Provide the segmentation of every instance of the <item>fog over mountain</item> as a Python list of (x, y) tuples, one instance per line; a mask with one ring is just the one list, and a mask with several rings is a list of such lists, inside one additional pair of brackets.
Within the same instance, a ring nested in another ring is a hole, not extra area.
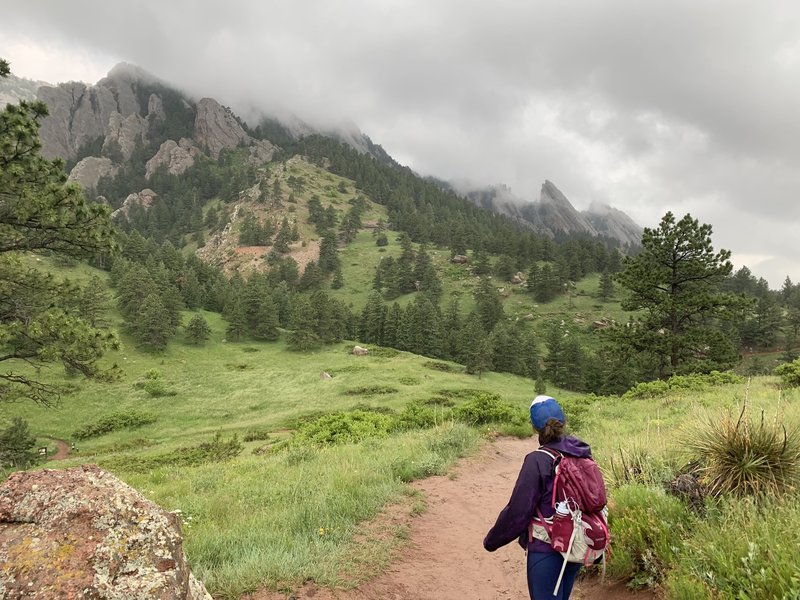
[(667, 210), (714, 224), (714, 246), (732, 249), (736, 266), (745, 264), (778, 288), (786, 275), (800, 281), (795, 225), (800, 213), (800, 170), (800, 121), (795, 117), (800, 98), (800, 6), (790, 1), (754, 3), (743, 0), (652, 4), (630, 0), (560, 3), (505, 1), (496, 3), (443, 1), (274, 3), (142, 0), (137, 3), (55, 0), (4, 5), (0, 22), (1, 54), (11, 61), (15, 75), (54, 82), (80, 78), (94, 83), (120, 60), (134, 63), (197, 97), (212, 96), (252, 121), (260, 111), (292, 113), (315, 127), (353, 123), (402, 163), (444, 180), (471, 179), (478, 187), (506, 183), (513, 195), (529, 202), (539, 198), (543, 181), (552, 180), (579, 211), (597, 203), (619, 208), (641, 225), (654, 227)]

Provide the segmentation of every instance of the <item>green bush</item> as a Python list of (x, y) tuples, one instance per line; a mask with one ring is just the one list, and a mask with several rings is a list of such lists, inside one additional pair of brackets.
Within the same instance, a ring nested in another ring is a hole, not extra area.
[(800, 546), (800, 508), (794, 499), (781, 500), (760, 505), (751, 500), (728, 499), (719, 504), (716, 511), (711, 512), (708, 519), (696, 523), (682, 550), (679, 563), (664, 583), (669, 597), (681, 599), (710, 598), (725, 600), (786, 600), (800, 598), (800, 578), (797, 566), (797, 550)]
[(399, 430), (424, 429), (433, 427), (442, 422), (449, 416), (449, 411), (442, 408), (437, 408), (423, 401), (416, 401), (408, 404), (404, 408), (395, 418), (392, 429)]
[(313, 421), (300, 425), (290, 442), (290, 446), (307, 445), (330, 445), (354, 443), (370, 438), (387, 436), (392, 426), (392, 418), (387, 415), (357, 410), (356, 411), (335, 413), (325, 415)]
[(697, 470), (710, 495), (717, 496), (732, 494), (739, 496), (752, 496), (773, 495), (794, 490), (800, 477), (800, 429), (795, 425), (787, 426), (777, 413), (774, 419), (766, 419), (763, 410), (758, 420), (752, 421), (745, 405), (737, 417), (730, 412), (722, 416), (710, 414), (700, 417), (697, 424), (688, 434), (683, 446), (697, 466)]
[(473, 426), (478, 425), (486, 425), (492, 423), (507, 423), (514, 424), (526, 421), (525, 415), (518, 409), (506, 402), (497, 394), (482, 392), (453, 410), (453, 414), (456, 419)]
[(781, 384), (786, 387), (796, 387), (800, 386), (800, 358), (789, 363), (785, 363), (775, 368), (774, 373), (781, 378)]
[(269, 431), (265, 429), (248, 429), (245, 433), (243, 437), (243, 442), (260, 441), (264, 441), (269, 439)]
[(380, 385), (375, 385), (371, 386), (364, 386), (348, 389), (342, 392), (344, 395), (361, 396), (382, 395), (395, 393), (399, 391), (398, 389), (390, 386)]
[(731, 372), (712, 371), (707, 374), (676, 375), (666, 380), (659, 380), (637, 384), (622, 396), (626, 399), (642, 399), (658, 397), (665, 395), (672, 390), (684, 390), (703, 391), (716, 386), (743, 383), (745, 379)]
[(692, 517), (679, 500), (669, 496), (661, 489), (636, 484), (619, 487), (615, 490), (610, 504), (609, 523), (613, 546), (613, 550), (609, 557), (608, 568), (611, 576), (627, 580), (632, 587), (652, 587), (660, 583), (668, 571), (676, 562), (682, 550), (683, 540), (692, 523)]
[(93, 423), (84, 426), (74, 431), (72, 435), (75, 439), (82, 440), (100, 436), (112, 432), (127, 429), (134, 429), (154, 422), (158, 419), (154, 414), (147, 412), (133, 410), (131, 411), (113, 413), (106, 416)]
[(629, 484), (660, 485), (672, 479), (677, 471), (677, 466), (661, 457), (654, 456), (647, 448), (633, 445), (624, 449), (620, 447), (619, 453), (609, 456), (610, 468), (606, 475), (608, 484), (613, 487)]
[(425, 361), (423, 364), (424, 367), (434, 370), (450, 373), (457, 373), (462, 372), (462, 368), (444, 362), (438, 361)]
[(113, 470), (119, 470), (138, 473), (146, 473), (166, 466), (179, 466), (183, 467), (198, 466), (206, 463), (226, 461), (239, 455), (244, 447), (235, 434), (227, 441), (222, 438), (221, 432), (217, 432), (214, 438), (209, 442), (204, 442), (194, 446), (179, 448), (171, 452), (147, 456), (124, 456), (101, 462), (101, 466)]
[(134, 382), (133, 387), (137, 389), (141, 389), (152, 397), (165, 397), (178, 395), (175, 391), (170, 389), (159, 371), (155, 369), (151, 369), (145, 373), (141, 380)]

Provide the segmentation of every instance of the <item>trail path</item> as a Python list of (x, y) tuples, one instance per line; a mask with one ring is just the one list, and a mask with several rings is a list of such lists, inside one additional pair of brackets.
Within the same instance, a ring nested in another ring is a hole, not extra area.
[(47, 459), (52, 461), (57, 460), (62, 460), (67, 458), (70, 452), (70, 448), (66, 441), (50, 437), (46, 439), (50, 439), (56, 442), (56, 453), (48, 457)]
[[(524, 456), (533, 449), (533, 441), (500, 438), (488, 445), (476, 456), (461, 462), (452, 476), (434, 477), (413, 484), (426, 495), (428, 502), (428, 511), (410, 521), (410, 545), (387, 568), (384, 573), (352, 590), (330, 590), (307, 585), (288, 598), (326, 600), (521, 600), (528, 598), (525, 576), (525, 555), (515, 542), (493, 553), (484, 552), (481, 541), (508, 500)], [(572, 596), (572, 600), (652, 600), (655, 596), (648, 593), (634, 594), (621, 585), (601, 585), (595, 580), (581, 581)], [(285, 600), (285, 595), (261, 592), (247, 597), (251, 600)]]

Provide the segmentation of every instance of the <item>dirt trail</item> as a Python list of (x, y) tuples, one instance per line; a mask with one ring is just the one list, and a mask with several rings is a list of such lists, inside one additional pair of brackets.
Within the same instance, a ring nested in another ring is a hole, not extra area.
[(56, 453), (48, 457), (47, 459), (52, 461), (55, 460), (62, 460), (68, 457), (70, 452), (70, 448), (66, 441), (50, 437), (46, 439), (50, 439), (56, 442)]
[[(461, 462), (452, 477), (433, 477), (413, 484), (428, 498), (428, 509), (424, 514), (411, 520), (410, 545), (382, 574), (352, 590), (335, 590), (321, 589), (311, 584), (288, 597), (298, 599), (339, 600), (507, 600), (528, 598), (524, 571), (525, 555), (515, 542), (491, 554), (482, 548), (483, 538), (509, 497), (525, 454), (533, 449), (533, 441), (501, 438), (486, 446), (477, 456)], [(597, 581), (587, 580), (579, 584), (572, 596), (573, 600), (653, 600), (653, 594), (634, 594), (621, 585), (600, 585)], [(285, 600), (285, 595), (262, 592), (248, 597), (248, 600)]]

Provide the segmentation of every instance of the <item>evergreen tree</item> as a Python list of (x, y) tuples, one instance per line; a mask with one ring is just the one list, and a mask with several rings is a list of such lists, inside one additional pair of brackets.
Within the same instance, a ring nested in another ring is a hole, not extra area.
[(381, 296), (378, 292), (373, 291), (369, 296), (366, 304), (362, 312), (359, 327), (359, 340), (368, 344), (382, 344), (384, 336), (384, 322), (386, 318), (387, 309)]
[(603, 302), (607, 302), (613, 295), (614, 291), (613, 281), (612, 277), (608, 271), (603, 271), (600, 278), (599, 289), (598, 295)]
[(324, 277), (321, 269), (315, 261), (310, 261), (306, 266), (302, 276), (298, 284), (298, 288), (302, 291), (319, 289), (322, 284)]
[(443, 338), (442, 357), (451, 360), (458, 360), (460, 339), (462, 325), (460, 311), (460, 302), (458, 297), (453, 297), (448, 304), (443, 316), (442, 322)]
[(196, 345), (202, 345), (210, 338), (211, 330), (205, 318), (200, 314), (195, 314), (186, 326), (186, 338), (189, 343)]
[(255, 325), (252, 329), (252, 338), (265, 341), (276, 341), (279, 337), (279, 317), (277, 307), (269, 294), (265, 294), (259, 302), (255, 316)]
[(166, 348), (169, 341), (175, 335), (176, 325), (172, 322), (170, 314), (159, 296), (151, 293), (145, 298), (134, 319), (130, 324), (131, 332), (134, 337), (141, 345), (153, 350), (162, 350)]
[(335, 290), (340, 289), (344, 286), (344, 281), (342, 271), (340, 266), (337, 266), (336, 270), (334, 271), (334, 275), (331, 284), (331, 289)]
[(36, 450), (36, 438), (30, 433), (27, 421), (16, 415), (8, 427), (0, 432), (0, 468), (9, 467), (16, 469), (25, 469), (36, 464), (38, 457)]
[(228, 321), (228, 326), (226, 329), (226, 339), (230, 341), (237, 342), (246, 339), (250, 331), (245, 308), (244, 303), (237, 299), (227, 312), (226, 320)]
[[(114, 250), (114, 231), (109, 218), (110, 207), (86, 202), (79, 185), (67, 182), (63, 160), (46, 160), (40, 153), (39, 121), (48, 114), (44, 103), (23, 101), (18, 104), (9, 104), (0, 111), (0, 282), (0, 360), (4, 367), (0, 373), (0, 396), (4, 402), (24, 398), (47, 405), (58, 398), (59, 390), (38, 377), (39, 368), (48, 362), (59, 361), (67, 367), (89, 377), (99, 375), (97, 361), (105, 351), (117, 345), (114, 335), (88, 324), (66, 300), (74, 291), (74, 286), (49, 276), (40, 270), (27, 267), (20, 257), (23, 252), (47, 251), (75, 259), (98, 257)], [(10, 74), (8, 63), (0, 59), (0, 80)], [(20, 302), (36, 290), (35, 302)]]
[(338, 243), (335, 234), (330, 230), (325, 230), (321, 239), (318, 265), (323, 274), (328, 274), (333, 272), (340, 267), (340, 261), (338, 255)]
[(482, 324), (486, 333), (491, 332), (497, 322), (505, 317), (503, 307), (498, 293), (493, 286), (489, 278), (482, 278), (475, 293), (476, 310)]
[(461, 331), (460, 352), (460, 359), (469, 374), (478, 374), (480, 378), (483, 372), (492, 369), (492, 350), (489, 339), (483, 326), (482, 321), (478, 314), (473, 312), (467, 318)]
[(320, 345), (320, 340), (315, 331), (317, 324), (314, 308), (308, 298), (299, 295), (294, 297), (292, 304), (289, 323), (290, 330), (286, 337), (288, 348), (295, 351), (307, 351), (315, 348)]
[(494, 328), (489, 338), (492, 351), (492, 367), (495, 371), (512, 373), (523, 376), (527, 375), (527, 367), (521, 333), (516, 324), (505, 322), (499, 322)]
[(108, 313), (111, 308), (111, 297), (104, 284), (99, 277), (95, 275), (90, 280), (88, 284), (81, 289), (76, 307), (81, 317), (92, 327), (109, 327)]
[[(621, 304), (623, 308), (643, 315), (635, 320), (635, 326), (618, 337), (618, 342), (632, 345), (636, 350), (653, 354), (661, 359), (659, 376), (665, 376), (685, 371), (730, 368), (737, 358), (735, 351), (731, 353), (730, 339), (723, 335), (720, 323), (730, 318), (742, 304), (742, 299), (721, 291), (721, 285), (732, 270), (729, 250), (713, 251), (710, 235), (713, 229), (707, 224), (700, 224), (688, 214), (679, 221), (669, 211), (656, 229), (645, 228), (642, 240), (642, 252), (624, 260), (624, 271), (616, 276), (628, 294)], [(708, 358), (712, 355), (718, 355), (714, 361)]]
[(383, 346), (399, 348), (399, 334), (403, 319), (404, 313), (398, 302), (394, 302), (387, 312), (383, 328), (383, 335), (381, 343)]

